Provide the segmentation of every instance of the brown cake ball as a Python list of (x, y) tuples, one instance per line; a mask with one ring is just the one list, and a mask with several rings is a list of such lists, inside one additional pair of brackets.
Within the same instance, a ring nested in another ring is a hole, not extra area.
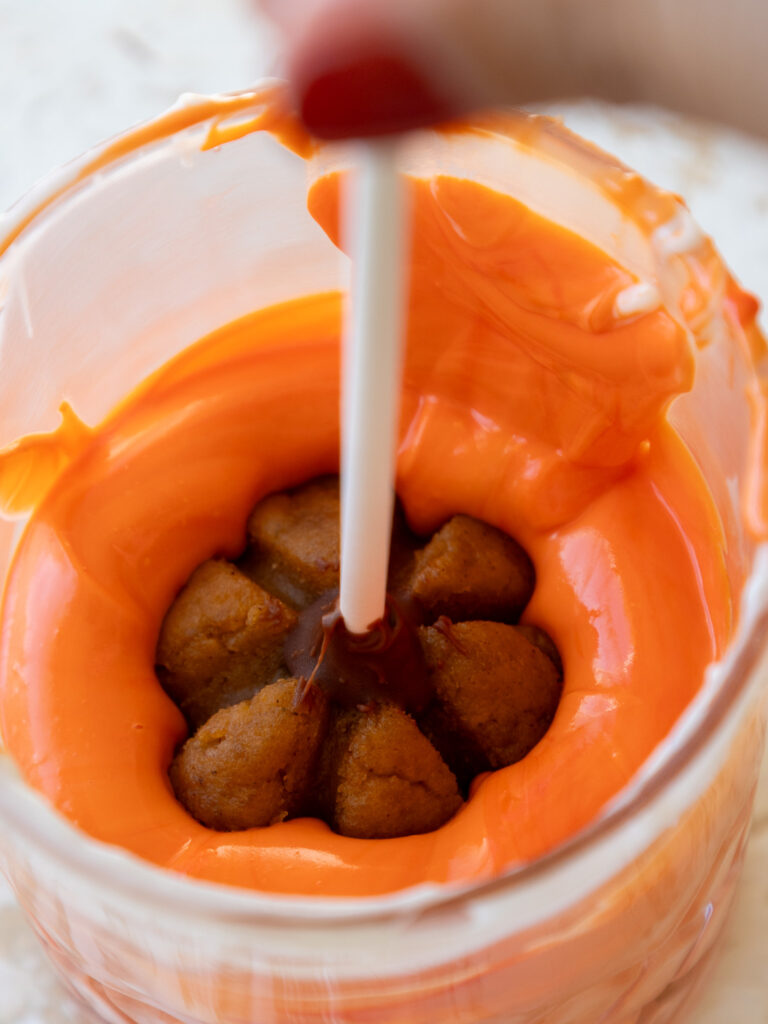
[(341, 835), (362, 838), (388, 838), (432, 831), (452, 817), (462, 802), (455, 777), (410, 716), (394, 705), (385, 704), (365, 712), (348, 712), (339, 717), (333, 742), (335, 762), (326, 776), (326, 785), (330, 787), (330, 822)]
[(555, 666), (559, 676), (562, 680), (563, 672), (563, 666), (561, 657), (558, 649), (551, 637), (542, 629), (536, 625), (528, 624), (519, 624), (517, 627), (520, 633), (526, 637), (531, 643), (548, 656)]
[(299, 609), (305, 608), (326, 592), (339, 587), (340, 517), (340, 503), (338, 477), (324, 477), (290, 491), (269, 495), (255, 507), (248, 521), (248, 531), (251, 547), (242, 566), (250, 577), (293, 607)]
[(516, 622), (533, 593), (535, 578), (533, 566), (525, 551), (510, 537), (499, 530), (466, 515), (456, 515), (436, 532), (416, 558), (408, 589), (430, 623), (442, 615), (456, 622), (473, 619)]
[(561, 680), (553, 662), (526, 638), (519, 629), (502, 623), (481, 621), (454, 623), (442, 618), (433, 627), (422, 627), (420, 635), (437, 702), (458, 736), (462, 736), (484, 756), (486, 769), (500, 768), (520, 760), (538, 743), (551, 723), (560, 698)]
[(272, 681), (282, 672), (284, 639), (297, 622), (295, 613), (279, 600), (268, 593), (226, 561), (210, 560), (196, 569), (170, 608), (162, 625), (156, 655), (158, 677), (166, 691), (180, 708), (193, 729), (205, 721), (215, 712), (252, 696), (260, 686)]
[(473, 780), (478, 774), (490, 770), (488, 759), (484, 751), (469, 732), (464, 729), (457, 715), (451, 707), (443, 704), (435, 698), (427, 707), (415, 717), (420, 729), (453, 772), (461, 793), (466, 796)]
[[(292, 490), (268, 495), (255, 506), (248, 520), (249, 547), (241, 562), (241, 568), (249, 577), (295, 609), (303, 610), (323, 595), (338, 588), (340, 557), (340, 497), (338, 477), (323, 477)], [(410, 576), (419, 540), (408, 527), (402, 508), (398, 501), (395, 506), (391, 548), (390, 577), (393, 589), (400, 589)]]
[(177, 797), (198, 821), (211, 828), (227, 831), (270, 825), (301, 814), (311, 791), (314, 767), (327, 726), (327, 703), (320, 691), (314, 690), (310, 697), (301, 700), (305, 684), (296, 679), (284, 679), (266, 686), (253, 698), (217, 712), (179, 751), (170, 768), (170, 779)]

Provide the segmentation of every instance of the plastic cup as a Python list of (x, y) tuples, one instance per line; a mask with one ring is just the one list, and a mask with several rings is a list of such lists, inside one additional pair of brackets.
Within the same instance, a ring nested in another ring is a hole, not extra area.
[[(541, 213), (581, 233), (641, 275), (647, 284), (624, 300), (643, 304), (651, 288), (698, 340), (696, 384), (672, 407), (671, 418), (707, 477), (727, 537), (727, 569), (739, 606), (738, 629), (723, 662), (712, 667), (698, 697), (630, 785), (588, 829), (536, 863), (458, 891), (429, 887), (369, 900), (282, 898), (194, 881), (154, 867), (77, 831), (22, 782), (7, 755), (0, 759), (0, 865), (66, 985), (99, 1020), (143, 1024), (320, 1024), (657, 1024), (678, 1019), (702, 979), (728, 910), (744, 852), (763, 743), (766, 711), (761, 663), (768, 616), (768, 550), (749, 536), (740, 507), (755, 458), (755, 426), (743, 395), (756, 383), (754, 363), (762, 341), (727, 312), (725, 269), (682, 205), (552, 123), (532, 128), (523, 120), (487, 123), (482, 131), (419, 135), (408, 144), (405, 163), (414, 175), (447, 170), (513, 193)], [(59, 401), (66, 397), (86, 422), (96, 423), (153, 369), (220, 324), (277, 301), (344, 286), (345, 263), (305, 210), (306, 168), (302, 160), (261, 131), (203, 150), (212, 126), (220, 132), (253, 115), (253, 94), (207, 100), (190, 98), (168, 115), (71, 164), (32, 192), (0, 226), (0, 444), (57, 426)], [(0, 522), (0, 571), (4, 576), (24, 521)]]

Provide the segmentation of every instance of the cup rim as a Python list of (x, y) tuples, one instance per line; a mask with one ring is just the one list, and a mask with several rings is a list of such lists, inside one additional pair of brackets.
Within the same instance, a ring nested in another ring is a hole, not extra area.
[[(145, 901), (161, 899), (182, 914), (216, 913), (219, 918), (241, 922), (357, 923), (395, 919), (415, 909), (449, 908), (469, 897), (483, 899), (512, 888), (518, 889), (551, 876), (575, 857), (595, 849), (655, 801), (699, 757), (749, 689), (765, 649), (763, 635), (768, 636), (768, 584), (758, 589), (750, 616), (744, 616), (722, 659), (708, 668), (722, 667), (726, 674), (722, 687), (702, 687), (670, 730), (623, 789), (588, 825), (531, 863), (515, 865), (492, 878), (458, 884), (424, 884), (376, 897), (338, 897), (279, 895), (192, 878), (154, 864), (80, 831), (54, 809), (12, 769), (0, 773), (0, 814), (76, 875)], [(186, 93), (168, 110), (104, 141), (43, 177), (0, 217), (0, 264), (18, 238), (93, 175), (138, 155), (143, 149), (209, 121), (225, 119), (257, 108), (283, 84), (271, 78), (245, 90), (207, 96)], [(579, 156), (615, 169), (621, 166), (616, 159), (557, 123), (552, 128), (560, 142)], [(768, 578), (768, 541), (755, 545), (753, 566), (744, 591), (761, 567)], [(680, 744), (678, 735), (687, 726), (691, 732)], [(531, 119), (552, 120), (535, 113)], [(11, 761), (0, 745), (0, 756)]]

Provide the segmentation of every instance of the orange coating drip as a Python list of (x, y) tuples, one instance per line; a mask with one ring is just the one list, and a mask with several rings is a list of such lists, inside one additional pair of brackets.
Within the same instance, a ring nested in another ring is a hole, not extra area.
[[(325, 294), (266, 310), (224, 327), (164, 367), (86, 438), (35, 513), (18, 550), (7, 586), (0, 657), (0, 724), (8, 748), (30, 782), (85, 831), (164, 866), (201, 878), (282, 893), (360, 896), (384, 893), (422, 882), (455, 883), (484, 878), (543, 854), (581, 829), (622, 788), (697, 692), (707, 664), (722, 652), (731, 634), (732, 616), (718, 518), (697, 469), (662, 414), (671, 397), (692, 383), (692, 359), (683, 330), (663, 311), (614, 322), (612, 297), (633, 278), (595, 247), (487, 188), (445, 177), (414, 184), (415, 236), (398, 489), (413, 525), (426, 531), (457, 511), (477, 516), (510, 532), (526, 547), (536, 566), (538, 587), (524, 618), (548, 630), (563, 656), (566, 688), (548, 735), (523, 761), (477, 781), (470, 801), (447, 825), (428, 835), (373, 841), (340, 838), (319, 821), (301, 820), (235, 834), (214, 833), (193, 821), (173, 797), (165, 771), (186, 727), (153, 675), (153, 656), (162, 615), (194, 566), (214, 554), (233, 556), (244, 547), (246, 513), (262, 495), (338, 467), (338, 296)], [(317, 181), (309, 202), (332, 235), (337, 179)], [(66, 423), (56, 436), (65, 447), (72, 431)]]
[(151, 122), (140, 125), (118, 136), (87, 156), (62, 183), (51, 189), (48, 195), (24, 214), (0, 242), (1, 257), (26, 228), (42, 213), (68, 193), (71, 188), (83, 183), (102, 170), (133, 154), (142, 147), (157, 143), (188, 128), (211, 121), (201, 149), (205, 150), (236, 140), (257, 131), (267, 131), (293, 152), (308, 158), (313, 152), (316, 145), (289, 110), (287, 95), (281, 83), (276, 82), (253, 91), (225, 94), (214, 97), (190, 96)]
[(60, 426), (55, 432), (25, 436), (0, 452), (0, 511), (7, 516), (18, 515), (33, 509), (47, 492), (62, 472), (81, 451), (90, 438), (90, 429), (81, 422), (67, 402), (62, 402), (60, 409), (62, 420)]

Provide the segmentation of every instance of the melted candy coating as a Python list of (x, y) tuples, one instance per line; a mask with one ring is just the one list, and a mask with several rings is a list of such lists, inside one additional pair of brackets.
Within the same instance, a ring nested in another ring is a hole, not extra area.
[[(450, 822), (430, 834), (372, 841), (341, 837), (316, 820), (302, 819), (234, 834), (206, 830), (178, 806), (167, 780), (168, 764), (187, 731), (182, 716), (157, 683), (152, 662), (162, 616), (193, 567), (211, 556), (232, 557), (244, 548), (246, 515), (261, 496), (338, 468), (338, 295), (317, 296), (264, 311), (225, 327), (155, 375), (99, 427), (71, 442), (69, 421), (45, 448), (61, 444), (69, 462), (35, 513), (17, 552), (6, 591), (0, 658), (0, 719), (4, 740), (26, 778), (86, 832), (191, 876), (277, 892), (357, 896), (389, 892), (419, 882), (457, 882), (483, 878), (544, 853), (587, 824), (630, 778), (698, 690), (706, 665), (720, 654), (731, 633), (731, 610), (716, 513), (696, 467), (663, 416), (670, 398), (690, 386), (694, 367), (684, 332), (664, 311), (614, 320), (612, 298), (634, 279), (602, 252), (488, 188), (448, 177), (414, 183), (415, 239), (412, 256), (411, 309), (397, 488), (414, 528), (426, 533), (459, 511), (489, 522), (519, 539), (534, 563), (538, 587), (524, 618), (548, 631), (562, 655), (566, 681), (559, 710), (543, 741), (523, 760), (476, 783), (471, 799)], [(320, 179), (309, 198), (312, 211), (333, 234), (337, 180)]]
[(368, 633), (358, 636), (349, 632), (340, 613), (337, 594), (333, 592), (321, 598), (300, 615), (298, 627), (286, 640), (286, 662), (293, 675), (303, 678), (318, 686), (334, 701), (350, 707), (368, 704), (377, 700), (389, 700), (409, 711), (421, 711), (427, 703), (430, 695), (424, 660), (416, 631), (418, 617), (410, 615), (397, 598), (388, 597), (386, 617), (374, 623)]

